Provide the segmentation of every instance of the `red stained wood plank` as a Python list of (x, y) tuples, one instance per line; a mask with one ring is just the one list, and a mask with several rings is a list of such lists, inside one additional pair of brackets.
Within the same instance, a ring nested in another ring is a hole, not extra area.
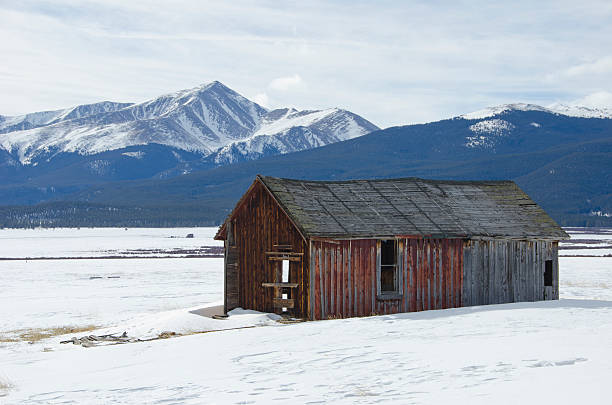
[(446, 282), (446, 292), (447, 308), (450, 308), (454, 306), (452, 301), (453, 295), (451, 287), (452, 285), (451, 280), (455, 272), (456, 262), (455, 253), (455, 249), (453, 245), (449, 246), (449, 251), (447, 255), (448, 268), (446, 272), (447, 277)]
[(416, 306), (415, 311), (421, 311), (422, 309), (422, 262), (423, 258), (422, 251), (422, 240), (417, 240), (416, 249), (416, 265), (415, 269), (416, 273), (416, 291), (417, 295)]
[(412, 312), (417, 311), (417, 290), (418, 292), (417, 283), (418, 271), (417, 264), (417, 260), (418, 240), (410, 240), (410, 259), (411, 263), (410, 266), (410, 270), (412, 274), (412, 283), (410, 287), (412, 293), (410, 299), (410, 311)]
[(437, 303), (438, 297), (438, 274), (439, 268), (438, 251), (438, 239), (431, 239), (431, 259), (432, 261), (430, 266), (431, 270), (431, 309), (438, 309)]
[(341, 246), (342, 250), (342, 256), (343, 278), (343, 298), (344, 296), (343, 304), (343, 308), (342, 312), (344, 317), (349, 316), (349, 294), (348, 271), (348, 247), (345, 240)]
[(429, 288), (430, 272), (429, 274), (430, 266), (430, 240), (426, 240), (425, 247), (424, 273), (425, 277), (424, 282), (424, 310), (430, 310), (429, 303), (430, 303)]
[(459, 282), (458, 305), (456, 306), (462, 306), (462, 302), (463, 282), (464, 282), (463, 277), (463, 245), (462, 241), (457, 240), (456, 243), (456, 249), (458, 253), (458, 259), (459, 257), (458, 263), (457, 270), (459, 274), (459, 278), (460, 282)]
[(455, 307), (455, 302), (456, 296), (455, 291), (457, 263), (457, 258), (455, 245), (451, 242), (449, 254), (449, 279), (447, 284), (448, 294), (448, 307), (451, 308)]
[(454, 293), (453, 288), (455, 283), (450, 280), (453, 280), (457, 270), (456, 246), (453, 244), (449, 253), (449, 269), (448, 274), (449, 278), (447, 282), (448, 298), (448, 307), (450, 308), (454, 307)]
[(359, 283), (359, 241), (355, 240), (351, 242), (352, 256), (351, 261), (352, 287), (351, 285), (352, 299), (352, 316), (358, 316), (359, 314), (358, 307), (359, 309), (359, 291), (358, 287)]
[(441, 278), (442, 276), (440, 289), (441, 299), (441, 308), (448, 308), (448, 305), (446, 297), (445, 280), (447, 276), (447, 272), (449, 271), (450, 260), (449, 262), (449, 252), (451, 251), (450, 246), (448, 240), (445, 239), (441, 241), (441, 252), (442, 250), (441, 257)]
[(448, 260), (449, 248), (448, 241), (444, 238), (441, 242), (441, 255), (440, 288), (440, 308), (448, 308), (446, 296), (446, 283), (448, 268)]
[(365, 277), (364, 294), (364, 315), (368, 316), (375, 310), (372, 307), (372, 281), (373, 277), (371, 264), (373, 257), (375, 261), (375, 248), (372, 247), (371, 240), (366, 245), (365, 250), (366, 256), (364, 262)]
[(361, 242), (361, 316), (368, 316), (368, 305), (367, 296), (369, 288), (368, 285), (368, 260), (370, 256), (370, 252), (368, 250), (368, 244), (365, 240)]
[(442, 284), (441, 282), (443, 269), (442, 262), (443, 249), (442, 246), (442, 240), (438, 239), (435, 241), (436, 247), (435, 263), (436, 265), (436, 284), (435, 288), (436, 294), (435, 293), (436, 301), (436, 306), (435, 304), (436, 309), (442, 309), (442, 287), (441, 289)]
[(336, 244), (335, 248), (336, 252), (336, 266), (335, 264), (336, 272), (336, 300), (335, 298), (336, 305), (336, 309), (335, 311), (338, 316), (343, 316), (343, 311), (342, 307), (343, 297), (342, 283), (343, 279), (342, 262), (342, 251), (340, 246)]
[(399, 312), (408, 312), (408, 307), (407, 303), (408, 301), (408, 296), (407, 275), (408, 277), (406, 262), (407, 264), (406, 251), (406, 240), (402, 239), (400, 244), (401, 252), (401, 259), (400, 268), (402, 272), (402, 284), (401, 289), (402, 295), (402, 299), (399, 304)]
[(425, 276), (424, 272), (425, 266), (424, 267), (425, 255), (425, 242), (423, 239), (420, 243), (419, 250), (419, 296), (420, 302), (418, 303), (419, 311), (425, 310), (424, 304), (425, 300), (424, 292), (425, 294), (424, 284)]
[(315, 300), (314, 305), (315, 319), (321, 319), (321, 307), (320, 303), (321, 295), (321, 287), (320, 258), (320, 242), (313, 242), (312, 244), (314, 252), (313, 253), (315, 256), (315, 285), (310, 287), (315, 289), (314, 300)]
[(364, 250), (365, 255), (363, 264), (364, 266), (364, 281), (365, 279), (364, 288), (364, 315), (366, 316), (370, 315), (373, 311), (371, 300), (372, 295), (371, 286), (371, 282), (372, 276), (371, 271), (372, 249), (370, 241), (366, 241), (365, 245)]
[(462, 302), (463, 302), (462, 298), (463, 288), (463, 244), (458, 243), (457, 246), (457, 302), (457, 306), (460, 307)]
[(369, 241), (367, 250), (368, 254), (367, 259), (367, 266), (366, 270), (367, 274), (367, 282), (366, 286), (367, 290), (365, 305), (366, 316), (370, 316), (375, 311), (376, 293), (376, 287), (375, 283), (376, 279), (376, 241)]
[(349, 315), (354, 317), (355, 313), (355, 266), (354, 262), (355, 258), (355, 247), (352, 241), (349, 241), (349, 254), (348, 252), (349, 260), (348, 266), (349, 272)]
[(356, 303), (357, 301), (356, 312), (357, 316), (363, 316), (363, 289), (364, 279), (362, 257), (363, 241), (357, 241), (357, 246), (356, 255), (357, 253), (356, 262), (356, 284), (357, 296)]
[(435, 275), (436, 263), (437, 259), (435, 254), (436, 248), (436, 239), (431, 239), (430, 242), (430, 283), (430, 309), (436, 309), (435, 284)]
[(454, 307), (453, 300), (452, 282), (451, 281), (454, 276), (456, 269), (456, 263), (455, 248), (452, 242), (449, 246), (449, 251), (447, 255), (448, 266), (447, 275), (446, 286), (447, 308), (451, 308)]
[(358, 246), (356, 241), (351, 241), (351, 292), (352, 296), (351, 305), (351, 316), (357, 316), (357, 304), (358, 300), (357, 287), (357, 277), (358, 279), (357, 270), (357, 254)]
[(450, 280), (453, 282), (449, 282), (449, 290), (450, 288), (449, 296), (450, 298), (449, 303), (449, 307), (456, 307), (456, 286), (457, 264), (457, 250), (453, 244), (451, 253), (452, 267), (450, 274)]
[(406, 298), (407, 302), (406, 303), (406, 311), (410, 312), (412, 309), (413, 292), (412, 288), (413, 282), (411, 278), (412, 276), (412, 253), (411, 242), (408, 238), (405, 241), (406, 269), (406, 276), (407, 274), (406, 282), (408, 294)]
[(365, 282), (366, 278), (365, 269), (364, 263), (366, 259), (365, 244), (364, 240), (360, 240), (359, 245), (359, 281), (358, 287), (359, 299), (359, 316), (365, 316)]
[(360, 305), (359, 310), (360, 316), (366, 316), (365, 301), (366, 277), (366, 268), (365, 263), (367, 259), (366, 244), (363, 239), (360, 243), (360, 271), (359, 269), (360, 275), (360, 281), (358, 286), (360, 297)]
[(436, 281), (437, 259), (436, 253), (437, 245), (436, 247), (437, 241), (436, 239), (431, 239), (430, 242), (430, 287), (430, 309), (436, 309)]
[(377, 270), (376, 272), (377, 260), (377, 246), (375, 242), (371, 244), (371, 254), (369, 266), (370, 278), (370, 291), (369, 310), (369, 314), (371, 315), (376, 312), (377, 300), (377, 282), (376, 278)]
[(336, 256), (335, 247), (328, 244), (327, 248), (330, 253), (330, 264), (329, 268), (330, 282), (330, 299), (329, 303), (330, 307), (330, 314), (335, 315), (336, 313), (335, 307), (336, 299), (336, 279), (337, 275), (336, 268), (335, 263), (336, 265)]
[(454, 257), (457, 266), (455, 266), (454, 276), (453, 281), (454, 279), (454, 298), (453, 303), (454, 307), (460, 307), (460, 276), (461, 272), (459, 271), (460, 265), (459, 267), (460, 261), (460, 254), (459, 256), (460, 250), (455, 248), (454, 253), (455, 253)]
[(325, 283), (325, 318), (328, 318), (331, 313), (331, 279), (330, 275), (331, 267), (330, 265), (331, 257), (330, 251), (327, 244), (323, 243), (324, 248), (325, 252), (325, 267), (324, 271)]
[(422, 292), (421, 296), (422, 300), (422, 310), (427, 310), (427, 273), (428, 263), (427, 265), (428, 254), (427, 249), (428, 243), (425, 239), (423, 242), (422, 258), (423, 258), (421, 265), (421, 273), (422, 271), (421, 280), (421, 286)]

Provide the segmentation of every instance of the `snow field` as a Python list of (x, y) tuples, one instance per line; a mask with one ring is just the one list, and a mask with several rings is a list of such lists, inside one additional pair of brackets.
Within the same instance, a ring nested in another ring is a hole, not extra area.
[[(88, 228), (22, 229), (0, 229), (0, 258), (55, 257), (92, 257), (113, 255), (120, 251), (142, 249), (150, 249), (195, 248), (203, 246), (223, 246), (222, 242), (213, 240), (217, 228)], [(189, 233), (194, 234), (194, 238), (184, 238)]]
[[(222, 259), (146, 259), (23, 261), (0, 261), (0, 332), (25, 327), (94, 323), (104, 328), (78, 335), (128, 331), (129, 336), (153, 337), (166, 330), (186, 334), (214, 329), (243, 328), (137, 343), (89, 348), (59, 344), (60, 336), (35, 343), (0, 343), (0, 383), (5, 380), (11, 387), (0, 389), (0, 404), (45, 404), (62, 403), (115, 404), (338, 403), (486, 403), (507, 404), (540, 402), (606, 404), (612, 396), (612, 362), (612, 258), (596, 257), (583, 258), (561, 257), (560, 262), (560, 301), (497, 305), (285, 325), (275, 322), (273, 317), (253, 311), (234, 311), (228, 320), (215, 320), (198, 314), (219, 303), (222, 296)], [(166, 242), (166, 232), (183, 234), (174, 230), (149, 230), (134, 238), (134, 244), (155, 247)], [(81, 251), (98, 250), (89, 240), (76, 247)], [(107, 230), (107, 238), (118, 238), (124, 230)], [(45, 250), (42, 242), (30, 245), (32, 250)], [(64, 237), (74, 231), (59, 230), (56, 235)], [(102, 279), (89, 279), (90, 275), (100, 275)], [(582, 233), (579, 238), (594, 239)], [(104, 278), (118, 274), (120, 279)], [(12, 243), (21, 246), (16, 236)], [(170, 239), (177, 244), (185, 240)]]
[(562, 257), (559, 259), (560, 265), (560, 298), (564, 299), (569, 298), (603, 300), (612, 302), (612, 257)]
[[(74, 326), (91, 325), (105, 326), (127, 321), (140, 315), (196, 306), (222, 300), (222, 280), (223, 258), (190, 259), (113, 259), (79, 260), (0, 261), (0, 332), (25, 328), (44, 328), (70, 325)], [(103, 277), (93, 279), (89, 277)]]
[(563, 300), (558, 302), (500, 305), (353, 319), (315, 322), (269, 328), (256, 328), (210, 333), (160, 341), (85, 349), (69, 346), (55, 352), (36, 351), (10, 354), (8, 371), (17, 388), (7, 397), (15, 403), (33, 404), (66, 402), (100, 404), (113, 403), (176, 404), (227, 403), (376, 403), (380, 402), (417, 403), (529, 403), (548, 401), (556, 403), (606, 403), (612, 390), (607, 382), (612, 372), (610, 359), (612, 328), (612, 306), (609, 302)]

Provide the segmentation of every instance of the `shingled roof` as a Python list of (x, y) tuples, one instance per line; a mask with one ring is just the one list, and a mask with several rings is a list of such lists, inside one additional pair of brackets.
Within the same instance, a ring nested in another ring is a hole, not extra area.
[(409, 178), (374, 180), (328, 181), (307, 181), (258, 176), (259, 180), (265, 185), (305, 237), (352, 238), (389, 237), (403, 235), (418, 235), (434, 237), (502, 237), (523, 239), (545, 239), (560, 240), (570, 238), (555, 222), (512, 181), (452, 181)]

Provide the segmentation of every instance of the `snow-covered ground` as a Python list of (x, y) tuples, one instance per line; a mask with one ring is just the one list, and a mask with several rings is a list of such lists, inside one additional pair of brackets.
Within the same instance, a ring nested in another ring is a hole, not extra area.
[(589, 229), (581, 228), (570, 228), (566, 230), (570, 235), (572, 239), (560, 243), (560, 256), (570, 257), (605, 256), (612, 257), (612, 229), (600, 228)]
[[(241, 328), (161, 340), (90, 348), (58, 344), (62, 336), (36, 342), (0, 342), (0, 404), (44, 404), (67, 403), (107, 404), (298, 403), (533, 403), (537, 402), (607, 404), (612, 396), (612, 361), (612, 257), (561, 257), (560, 262), (561, 301), (522, 303), (285, 325), (275, 322), (270, 316), (252, 311), (237, 311), (227, 320), (216, 320), (199, 315), (218, 302), (222, 292), (222, 258), (0, 261), (0, 333), (17, 329), (72, 325), (98, 325), (102, 329), (78, 334), (127, 331), (129, 335), (147, 338), (163, 331), (186, 333), (216, 329)], [(156, 247), (159, 242), (154, 235), (183, 234), (186, 230), (143, 230), (141, 243), (135, 237), (133, 246)], [(30, 248), (43, 253), (52, 250), (42, 246), (47, 242), (59, 249), (75, 249), (48, 238)], [(99, 251), (98, 246), (73, 239), (78, 252)], [(30, 253), (13, 233), (13, 247)], [(107, 230), (109, 239), (117, 237), (124, 230)], [(73, 230), (53, 230), (59, 238)], [(596, 239), (580, 234), (579, 239)], [(169, 239), (180, 244), (185, 239)]]
[(191, 259), (112, 259), (76, 260), (0, 261), (0, 332), (24, 328), (43, 328), (68, 325), (108, 325), (129, 320), (137, 315), (190, 307), (221, 300), (223, 291), (223, 258)]
[[(114, 255), (124, 251), (152, 250), (156, 249), (167, 251), (174, 249), (193, 249), (205, 246), (223, 246), (222, 242), (213, 240), (217, 228), (117, 228), (39, 229), (0, 229), (0, 258), (55, 257), (96, 257)], [(193, 238), (185, 238), (189, 234), (193, 234)], [(146, 251), (143, 255), (154, 255)]]

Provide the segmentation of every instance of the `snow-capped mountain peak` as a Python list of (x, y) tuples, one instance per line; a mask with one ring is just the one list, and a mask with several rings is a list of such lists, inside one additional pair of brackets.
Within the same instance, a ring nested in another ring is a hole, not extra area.
[(63, 121), (86, 117), (102, 113), (117, 111), (126, 107), (133, 105), (132, 103), (121, 103), (106, 101), (96, 103), (76, 106), (64, 109), (31, 113), (17, 116), (0, 116), (0, 133), (6, 133), (15, 131), (24, 130), (50, 125)]
[(548, 107), (550, 110), (560, 114), (574, 117), (593, 118), (612, 118), (612, 107), (590, 107), (577, 105), (573, 104), (555, 103)]
[[(257, 138), (256, 154), (250, 152), (246, 143), (241, 146), (243, 152), (240, 159), (274, 153), (284, 153), (315, 147), (365, 134), (379, 128), (350, 112), (335, 108), (317, 111), (299, 111), (292, 108), (269, 111), (217, 81), (167, 94), (137, 104), (105, 102), (62, 110), (35, 113), (17, 117), (0, 117), (0, 147), (23, 164), (33, 164), (40, 156), (48, 160), (61, 153), (76, 153), (82, 155), (90, 155), (140, 145), (157, 144), (200, 154), (205, 157), (235, 143)], [(299, 140), (290, 138), (295, 134), (295, 127), (314, 135)], [(276, 146), (268, 147), (267, 142), (271, 142)]]
[(293, 108), (271, 110), (263, 119), (254, 134), (246, 139), (235, 141), (222, 148), (209, 158), (217, 164), (224, 164), (233, 163), (244, 160), (252, 160), (263, 156), (267, 153), (278, 154), (283, 154), (326, 145), (364, 135), (379, 128), (361, 117), (348, 111), (337, 108), (333, 108), (322, 110), (306, 110), (300, 111)]
[(544, 107), (537, 105), (533, 104), (521, 103), (515, 103), (511, 104), (507, 104), (489, 107), (480, 110), (458, 116), (461, 118), (470, 120), (477, 119), (482, 119), (496, 116), (504, 112), (513, 110), (520, 111), (543, 111), (548, 112), (549, 110)]
[(254, 136), (261, 135), (269, 135), (283, 132), (292, 127), (307, 127), (335, 113), (340, 110), (335, 108), (323, 110), (309, 111), (299, 111), (293, 108), (287, 108), (285, 109), (273, 110), (266, 115), (261, 122)]
[(476, 111), (458, 116), (457, 118), (472, 120), (490, 118), (509, 111), (538, 111), (575, 117), (592, 118), (612, 118), (612, 108), (608, 107), (590, 107), (573, 104), (555, 103), (545, 107), (533, 104), (521, 103), (514, 103), (489, 107)]

